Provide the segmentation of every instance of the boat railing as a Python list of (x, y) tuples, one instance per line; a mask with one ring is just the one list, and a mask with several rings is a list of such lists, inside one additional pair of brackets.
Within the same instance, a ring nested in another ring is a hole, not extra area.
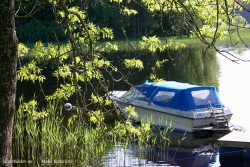
[(156, 87), (156, 88), (148, 99), (150, 99), (152, 97), (159, 87)]
[[(214, 116), (214, 110), (212, 105), (210, 101), (206, 101), (205, 105), (205, 109), (206, 107), (209, 111), (209, 116)], [(208, 107), (206, 106), (209, 105)]]
[(131, 87), (130, 90), (125, 93), (124, 96), (120, 97), (120, 99), (127, 102), (127, 103), (131, 103), (134, 99), (138, 97), (138, 93), (134, 87)]
[(228, 127), (229, 121), (224, 112), (224, 108), (219, 108), (213, 107), (210, 101), (205, 102), (207, 103), (211, 106), (207, 109), (209, 109), (209, 115), (214, 117), (216, 125), (218, 128), (223, 127)]

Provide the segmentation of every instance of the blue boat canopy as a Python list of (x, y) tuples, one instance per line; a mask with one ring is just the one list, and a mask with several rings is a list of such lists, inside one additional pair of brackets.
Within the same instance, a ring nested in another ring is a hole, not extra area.
[(139, 91), (145, 96), (152, 102), (156, 105), (180, 110), (186, 111), (205, 108), (211, 107), (211, 105), (214, 107), (221, 107), (225, 106), (221, 103), (215, 87), (211, 86), (203, 86), (193, 85), (186, 83), (182, 83), (173, 81), (155, 82), (150, 82), (146, 81), (145, 83), (137, 86), (135, 88)]

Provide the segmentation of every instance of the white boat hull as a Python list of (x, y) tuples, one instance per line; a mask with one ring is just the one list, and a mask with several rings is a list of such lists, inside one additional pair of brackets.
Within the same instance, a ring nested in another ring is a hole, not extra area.
[[(133, 93), (129, 93), (129, 91), (113, 91), (108, 94), (108, 96), (110, 99), (116, 102), (119, 108), (124, 114), (126, 116), (135, 121), (149, 121), (153, 124), (159, 126), (163, 128), (166, 127), (170, 127), (177, 131), (194, 132), (202, 130), (229, 130), (229, 125), (231, 118), (233, 114), (229, 108), (225, 107), (218, 108), (214, 107), (210, 107), (185, 111), (159, 106), (146, 99), (141, 95), (136, 92), (130, 91)], [(139, 117), (130, 117), (128, 113), (125, 112), (124, 108), (129, 106), (133, 106)], [(222, 126), (218, 123), (221, 123), (216, 114), (221, 114), (221, 112), (226, 120), (226, 125)]]
[[(209, 117), (196, 118), (194, 117), (195, 113), (176, 110), (168, 108), (164, 108), (156, 106), (151, 106), (147, 104), (145, 104), (149, 106), (145, 106), (141, 105), (141, 106), (121, 102), (117, 102), (119, 109), (126, 115), (124, 116), (128, 116), (128, 113), (124, 112), (124, 108), (129, 106), (130, 105), (135, 107), (135, 111), (137, 112), (138, 116), (139, 117), (133, 117), (129, 119), (131, 119), (139, 122), (144, 120), (145, 121), (149, 121), (153, 124), (162, 127), (162, 128), (169, 127), (173, 128), (174, 130), (188, 132), (195, 132), (201, 130), (226, 130), (222, 128), (216, 128), (210, 125), (216, 125), (215, 118), (211, 116)], [(230, 120), (232, 115), (233, 114), (230, 114), (226, 115), (227, 119)]]

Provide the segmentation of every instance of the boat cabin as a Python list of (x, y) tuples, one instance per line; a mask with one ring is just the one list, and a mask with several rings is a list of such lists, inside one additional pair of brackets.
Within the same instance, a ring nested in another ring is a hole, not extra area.
[(174, 109), (185, 111), (207, 108), (212, 107), (220, 107), (220, 108), (224, 107), (220, 100), (215, 87), (211, 86), (203, 86), (193, 85), (186, 83), (182, 83), (174, 81), (154, 82), (150, 82), (146, 81), (145, 83), (134, 87), (137, 91), (141, 92), (148, 100), (158, 106), (171, 108)]

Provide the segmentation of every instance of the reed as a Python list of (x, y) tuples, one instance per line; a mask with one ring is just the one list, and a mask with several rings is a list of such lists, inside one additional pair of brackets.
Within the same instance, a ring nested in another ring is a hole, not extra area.
[(83, 166), (87, 166), (101, 163), (101, 158), (105, 150), (109, 147), (110, 143), (103, 134), (101, 127), (96, 127), (84, 126), (71, 118), (67, 125), (63, 124), (65, 118), (57, 113), (61, 113), (56, 103), (52, 104), (49, 104), (38, 112), (37, 104), (34, 99), (26, 103), (25, 104), (21, 98), (21, 104), (17, 112), (15, 120), (14, 137), (13, 147), (14, 149), (14, 155), (15, 159), (29, 160), (33, 165), (38, 166), (46, 165), (57, 166), (63, 166), (66, 164), (72, 166), (83, 164)]
[[(171, 132), (171, 128), (160, 129), (159, 127), (152, 128), (152, 124), (158, 124), (153, 122), (152, 117), (141, 120), (140, 124), (138, 125), (133, 124), (130, 120), (120, 121), (116, 121), (115, 125), (112, 127), (106, 125), (101, 122), (95, 123), (87, 122), (83, 123), (79, 116), (82, 111), (72, 114), (68, 119), (64, 116), (61, 108), (57, 102), (50, 102), (41, 109), (37, 108), (37, 102), (33, 100), (26, 102), (21, 97), (19, 109), (16, 114), (15, 122), (13, 147), (14, 149), (14, 159), (22, 159), (30, 162), (22, 165), (31, 166), (66, 166), (105, 166), (105, 163), (112, 161), (112, 157), (107, 157), (107, 155), (111, 150), (115, 150), (114, 154), (119, 154), (122, 150), (122, 153), (118, 159), (116, 165), (126, 163), (122, 161), (130, 154), (129, 150), (132, 147), (137, 154), (136, 162), (131, 162), (129, 163), (145, 164), (145, 157), (149, 157), (153, 156), (153, 151), (155, 146), (163, 148), (164, 152), (161, 153), (165, 155), (165, 149), (169, 148), (169, 135)], [(160, 135), (155, 134), (155, 130), (159, 131)]]

